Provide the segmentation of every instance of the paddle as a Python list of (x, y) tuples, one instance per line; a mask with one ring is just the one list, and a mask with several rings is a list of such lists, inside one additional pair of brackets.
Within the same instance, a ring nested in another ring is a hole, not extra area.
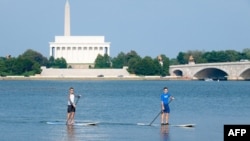
[(78, 102), (81, 96), (82, 95), (77, 95), (77, 99), (75, 104), (76, 106)]
[[(153, 125), (152, 124), (158, 117), (162, 112), (161, 110), (154, 119), (150, 122), (149, 126)], [(173, 99), (172, 99), (167, 103), (170, 104)]]

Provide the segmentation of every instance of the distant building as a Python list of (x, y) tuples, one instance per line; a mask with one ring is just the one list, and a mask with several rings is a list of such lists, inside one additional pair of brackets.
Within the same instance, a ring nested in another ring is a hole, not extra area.
[(89, 65), (93, 66), (95, 60), (98, 55), (98, 54), (102, 55), (106, 54), (110, 56), (110, 42), (105, 42), (105, 37), (103, 36), (71, 36), (70, 31), (70, 9), (69, 0), (66, 0), (65, 9), (64, 33), (64, 36), (55, 36), (55, 40), (56, 41), (48, 43), (50, 44), (50, 56), (53, 56), (55, 59), (63, 57), (72, 68), (88, 68)]

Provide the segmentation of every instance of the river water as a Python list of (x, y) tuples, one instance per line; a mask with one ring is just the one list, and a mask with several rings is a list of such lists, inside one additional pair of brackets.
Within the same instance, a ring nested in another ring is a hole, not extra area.
[[(44, 141), (128, 141), (126, 140), (135, 141), (199, 141), (219, 141), (223, 140), (223, 124), (250, 124), (250, 85), (249, 81), (215, 81), (211, 82), (199, 81), (146, 81), (140, 80), (130, 81), (126, 80), (114, 81), (103, 80), (83, 81), (63, 80), (57, 81), (20, 80), (18, 81), (0, 81), (0, 110), (0, 130), (1, 128), (0, 136), (2, 141), (25, 141), (29, 140)], [(140, 126), (136, 123), (142, 123), (149, 124), (156, 116), (160, 110), (160, 95), (164, 86), (168, 87), (170, 93), (176, 98), (170, 105), (171, 110), (170, 121), (171, 125), (187, 124), (191, 123), (197, 125), (193, 128), (186, 128), (170, 126), (160, 126), (160, 117), (157, 118), (151, 126)], [(69, 127), (63, 124), (53, 125), (46, 124), (49, 122), (66, 122), (67, 97), (68, 89), (71, 86), (75, 88), (75, 93), (83, 95), (78, 102), (75, 120), (78, 122), (98, 122), (97, 126), (77, 126)]]

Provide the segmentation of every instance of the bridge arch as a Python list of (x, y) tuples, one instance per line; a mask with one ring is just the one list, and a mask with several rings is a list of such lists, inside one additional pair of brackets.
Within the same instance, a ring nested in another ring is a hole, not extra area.
[(183, 76), (183, 72), (181, 70), (177, 69), (178, 70), (174, 70), (173, 73), (175, 76)]
[(217, 68), (204, 68), (206, 69), (202, 69), (198, 71), (193, 75), (194, 77), (195, 78), (199, 80), (205, 80), (203, 79), (209, 78), (215, 80), (226, 80), (228, 75), (229, 74), (225, 71), (221, 69)]
[(240, 74), (239, 76), (245, 80), (250, 80), (250, 68), (246, 68), (248, 69), (243, 70)]

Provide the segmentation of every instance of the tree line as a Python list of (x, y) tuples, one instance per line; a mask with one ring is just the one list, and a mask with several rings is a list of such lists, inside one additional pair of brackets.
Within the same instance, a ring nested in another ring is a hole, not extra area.
[[(164, 76), (169, 75), (169, 66), (172, 65), (184, 64), (188, 64), (191, 55), (193, 57), (196, 64), (203, 63), (229, 62), (245, 60), (243, 61), (250, 60), (250, 48), (247, 48), (240, 52), (234, 50), (214, 51), (207, 52), (198, 50), (183, 52), (179, 52), (176, 58), (169, 59), (166, 55), (162, 54), (153, 58), (149, 56), (142, 57), (138, 55), (136, 51), (131, 51), (127, 53), (121, 52), (115, 57), (111, 57), (106, 54), (102, 56), (103, 55), (98, 55), (96, 59), (94, 64), (94, 68), (90, 67), (91, 69), (100, 68), (122, 68), (126, 65), (129, 73), (139, 75), (159, 75)], [(63, 58), (57, 58), (49, 57), (49, 59), (45, 57), (40, 53), (33, 50), (29, 49), (17, 57), (5, 56), (7, 57), (0, 57), (0, 76), (15, 75), (21, 75), (28, 76), (42, 73), (41, 66), (45, 66), (48, 68), (70, 68), (65, 59)]]
[(41, 71), (41, 66), (45, 66), (49, 68), (66, 68), (67, 66), (66, 60), (63, 58), (59, 58), (55, 59), (52, 57), (51, 57), (48, 59), (45, 57), (40, 53), (30, 49), (29, 49), (17, 57), (12, 57), (9, 55), (5, 57), (0, 57), (0, 76), (20, 75), (27, 76), (38, 74), (40, 74), (42, 70)]
[(209, 63), (226, 62), (230, 62), (245, 61), (250, 60), (250, 48), (247, 48), (240, 52), (234, 50), (230, 50), (212, 51), (208, 52), (196, 50), (195, 51), (179, 52), (178, 56), (170, 62), (172, 62), (172, 66), (174, 64), (187, 64), (189, 60), (189, 58), (191, 55), (194, 59), (195, 63), (199, 64), (200, 63)]
[(159, 75), (164, 76), (169, 75), (169, 66), (171, 65), (175, 65), (188, 64), (190, 60), (189, 60), (191, 56), (192, 56), (194, 63), (198, 64), (201, 63), (208, 63), (227, 62), (246, 61), (250, 60), (250, 48), (247, 48), (240, 52), (233, 50), (211, 51), (209, 52), (196, 50), (192, 51), (183, 52), (179, 52), (176, 58), (174, 58), (170, 59), (163, 54), (160, 55), (154, 58), (149, 57), (151, 56), (140, 57), (135, 51), (131, 51), (127, 53), (122, 52), (117, 55), (117, 57), (112, 58), (107, 55), (102, 56), (100, 55), (96, 58), (95, 63), (95, 68), (121, 68), (124, 66), (128, 66), (128, 71), (133, 74), (140, 75)]
[(129, 67), (127, 69), (129, 73), (139, 75), (159, 75), (164, 76), (168, 75), (169, 67), (169, 58), (162, 54), (154, 58), (152, 58), (149, 56), (142, 57), (137, 54), (135, 50), (134, 52), (133, 50), (127, 53), (121, 52), (115, 57), (113, 58), (109, 57), (106, 53), (104, 56), (100, 55), (98, 55), (95, 61), (95, 65), (94, 68), (122, 68), (125, 66)]

